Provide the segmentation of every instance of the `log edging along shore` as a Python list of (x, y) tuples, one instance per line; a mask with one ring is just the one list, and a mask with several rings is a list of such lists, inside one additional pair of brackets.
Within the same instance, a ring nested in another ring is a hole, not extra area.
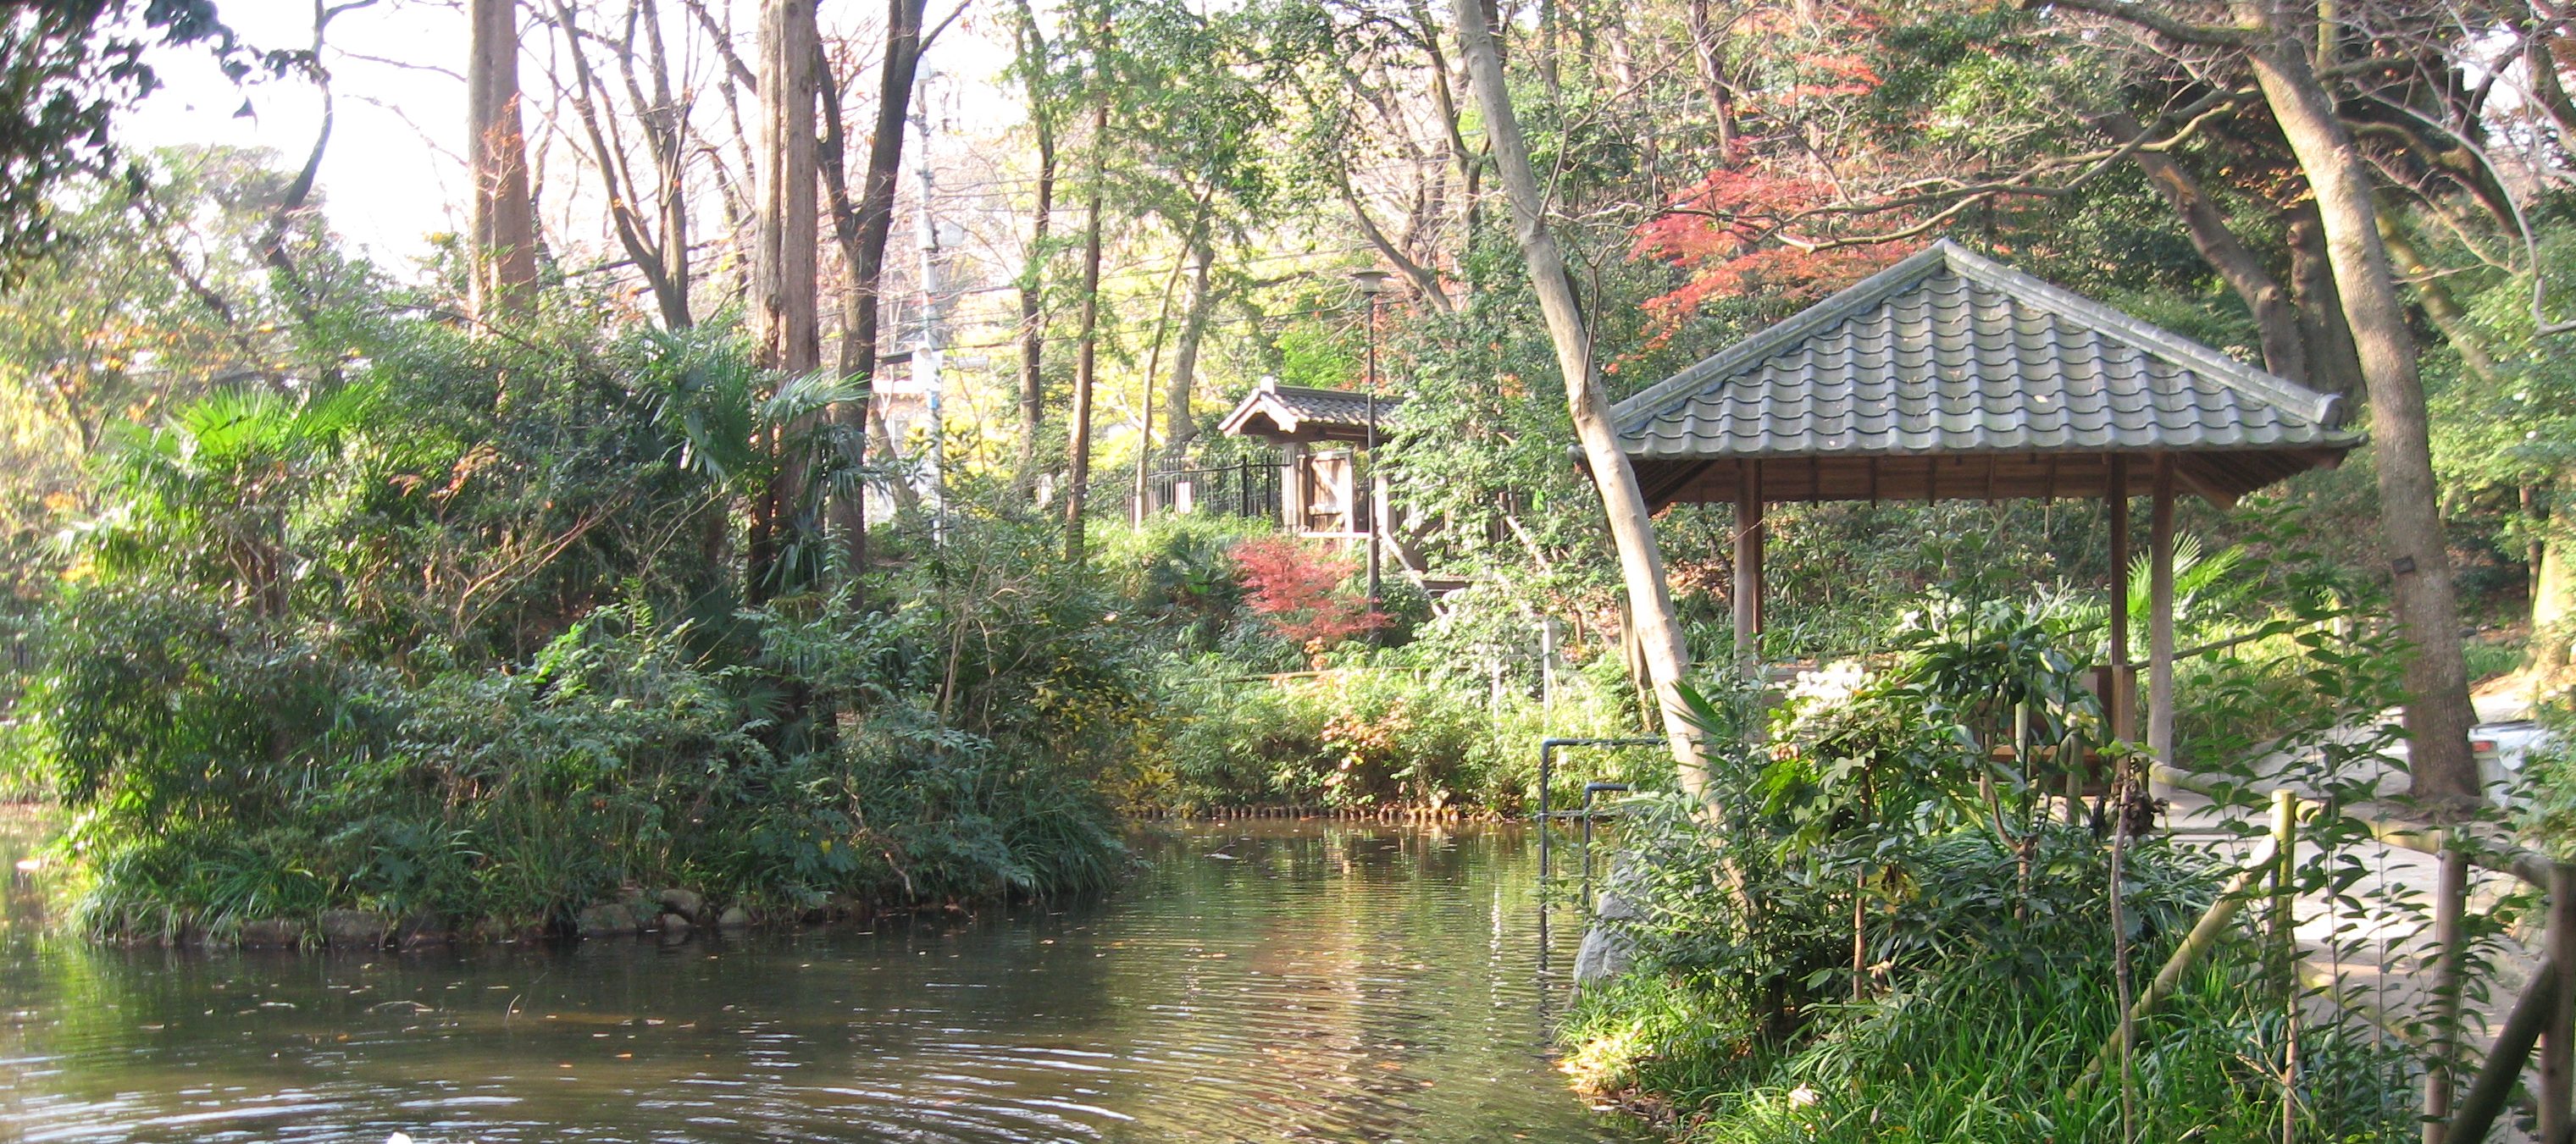
[(1420, 824), (1494, 823), (1520, 820), (1522, 816), (1504, 814), (1489, 807), (1396, 805), (1368, 807), (1332, 807), (1297, 805), (1262, 805), (1254, 806), (1175, 808), (1147, 808), (1129, 811), (1130, 818), (1151, 821), (1212, 821), (1277, 820)]

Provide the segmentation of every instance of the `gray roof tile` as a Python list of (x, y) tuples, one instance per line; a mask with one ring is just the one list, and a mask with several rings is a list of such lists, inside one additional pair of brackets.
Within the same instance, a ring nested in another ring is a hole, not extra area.
[[(1221, 432), (1274, 439), (1281, 433), (1294, 440), (1360, 440), (1370, 424), (1370, 395), (1365, 392), (1283, 385), (1265, 379), (1230, 412), (1220, 425)], [(1375, 409), (1381, 430), (1404, 399), (1396, 395), (1381, 394), (1375, 397)]]
[(1943, 242), (1619, 404), (1613, 415), (1627, 452), (1641, 460), (1959, 453), (2347, 448), (2361, 438), (2334, 426), (2335, 400)]

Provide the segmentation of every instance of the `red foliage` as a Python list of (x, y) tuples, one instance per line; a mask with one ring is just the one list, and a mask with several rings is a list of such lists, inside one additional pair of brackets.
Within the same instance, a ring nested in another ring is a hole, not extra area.
[(1302, 645), (1312, 655), (1351, 637), (1384, 626), (1388, 616), (1369, 607), (1366, 599), (1343, 591), (1341, 586), (1359, 570), (1358, 563), (1282, 537), (1258, 537), (1238, 542), (1228, 554), (1247, 593), (1247, 605), (1277, 633)]
[(1762, 163), (1718, 170), (1675, 197), (1668, 211), (1637, 227), (1631, 257), (1660, 260), (1690, 272), (1690, 279), (1677, 289), (1647, 301), (1645, 307), (1666, 336), (1715, 296), (1760, 294), (1801, 306), (1856, 281), (1913, 251), (1894, 244), (1811, 251), (1779, 242), (1776, 236), (1800, 213), (1834, 202), (1837, 190), (1821, 179), (1772, 171)]
[(1716, 297), (1742, 295), (1801, 306), (1911, 253), (1892, 244), (1816, 249), (1851, 225), (1890, 230), (1911, 216), (1905, 211), (1873, 211), (1853, 216), (1829, 210), (1850, 198), (1828, 155), (1848, 156), (1868, 168), (1873, 148), (1864, 137), (1814, 139), (1795, 123), (1839, 123), (1849, 118), (1819, 107), (1864, 97), (1886, 83), (1876, 63), (1885, 18), (1874, 4), (1829, 4), (1831, 16), (1813, 19), (1807, 6), (1754, 5), (1733, 34), (1777, 42), (1790, 54), (1790, 68), (1779, 82), (1741, 93), (1734, 110), (1744, 124), (1773, 126), (1775, 133), (1742, 135), (1718, 168), (1672, 197), (1663, 212), (1635, 228), (1631, 257), (1664, 262), (1688, 273), (1684, 285), (1645, 304), (1664, 337)]

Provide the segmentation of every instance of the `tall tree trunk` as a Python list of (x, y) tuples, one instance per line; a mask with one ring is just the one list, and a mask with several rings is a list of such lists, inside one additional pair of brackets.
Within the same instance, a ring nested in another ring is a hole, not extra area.
[(2405, 669), (2405, 724), (2411, 739), (2412, 794), (2423, 799), (2464, 803), (2478, 799), (2481, 789), (2467, 737), (2474, 718), (2468, 695), (2455, 592), (2438, 506), (2425, 401), (2410, 335), (2378, 229), (2367, 163), (2308, 64), (2306, 49), (2291, 32), (2293, 24), (2265, 6), (2268, 0), (2238, 0), (2238, 22), (2262, 37), (2247, 54), (2257, 82), (2312, 188), (2336, 287), (2369, 393), (2385, 552), (2391, 564), (2398, 618), (2415, 649)]
[(1601, 388), (1573, 284), (1546, 220), (1547, 204), (1530, 161), (1486, 17), (1479, 4), (1470, 0), (1454, 5), (1467, 73), (1484, 113), (1499, 176), (1509, 197), (1518, 237), (1561, 370), (1573, 423), (1601, 496), (1622, 569), (1630, 610), (1684, 790), (1696, 801), (1708, 805), (1716, 796), (1680, 689), (1689, 665), (1688, 651), (1668, 587), (1647, 504), (1611, 424), (1609, 402)]
[[(844, 293), (836, 369), (843, 377), (874, 379), (878, 368), (883, 274), (901, 168), (905, 118), (911, 107), (924, 43), (925, 0), (888, 0), (886, 41), (876, 116), (858, 196), (852, 197), (847, 168), (847, 143), (837, 88), (820, 69), (820, 48), (817, 44), (818, 75), (825, 75), (823, 157), (819, 165), (830, 200), (834, 235), (850, 286)], [(846, 496), (834, 500), (832, 522), (843, 532), (853, 569), (864, 566), (865, 555), (864, 491), (856, 487)], [(834, 420), (854, 440), (891, 439), (882, 425), (870, 425), (870, 397), (835, 408)], [(909, 511), (915, 498), (907, 481), (889, 481), (900, 507)]]
[(1710, 0), (1688, 0), (1687, 13), (1688, 31), (1692, 41), (1693, 64), (1704, 93), (1710, 104), (1710, 111), (1716, 130), (1717, 164), (1730, 168), (1734, 162), (1737, 128), (1731, 84), (1724, 73), (1724, 50), (1720, 40), (1720, 32), (1711, 19)]
[(765, 0), (761, 26), (762, 182), (757, 228), (752, 315), (757, 352), (763, 367), (789, 373), (813, 372), (820, 364), (816, 258), (813, 230), (817, 216), (818, 139), (816, 132), (818, 35), (815, 22), (815, 0)]
[[(630, 14), (631, 23), (642, 25), (648, 48), (647, 59), (652, 81), (651, 112), (644, 117), (651, 142), (661, 210), (661, 241), (659, 255), (668, 294), (661, 302), (666, 322), (674, 328), (687, 328), (695, 322), (690, 308), (691, 268), (687, 175), (688, 104), (674, 93), (658, 5), (652, 0), (641, 0)], [(630, 63), (627, 74), (630, 91), (635, 87)]]
[(2464, 368), (2482, 383), (2493, 385), (2500, 381), (2494, 361), (2470, 324), (2470, 318), (2385, 209), (2378, 214), (2379, 230), (2395, 271), (2412, 284), (2422, 309), (2458, 355)]
[[(2132, 153), (2133, 161), (2180, 217), (2196, 250), (2240, 298), (2256, 321), (2266, 369), (2279, 376), (2308, 385), (2309, 364), (2298, 309), (2280, 283), (2264, 268), (2262, 260), (2228, 228), (2225, 215), (2194, 178), (2166, 153), (2141, 149)], [(2125, 111), (2101, 115), (2095, 123), (2113, 142), (2126, 145), (2145, 133), (2142, 125)]]
[[(1105, 92), (1095, 96), (1091, 167), (1086, 194), (1081, 297), (1076, 370), (1069, 431), (1070, 439), (1067, 494), (1065, 498), (1067, 562), (1079, 564), (1084, 560), (1085, 543), (1084, 514), (1089, 480), (1093, 394), (1096, 376), (1100, 276), (1101, 278), (1105, 147), (1108, 122), (1108, 104)], [(1105, 13), (1101, 30), (1104, 44), (1108, 30)], [(1105, 83), (1105, 78), (1095, 77), (1095, 83)]]
[[(760, 80), (762, 112), (761, 202), (757, 220), (751, 308), (758, 364), (785, 375), (813, 373), (820, 366), (816, 244), (818, 143), (815, 128), (819, 42), (815, 21), (815, 0), (767, 0), (762, 10)], [(755, 599), (772, 589), (781, 534), (798, 526), (806, 508), (805, 473), (793, 463), (783, 464), (754, 515), (750, 575)], [(786, 442), (772, 439), (770, 448), (781, 449)], [(791, 434), (806, 427), (780, 427)]]
[(1048, 248), (1057, 173), (1057, 153), (1053, 111), (1045, 90), (1045, 75), (1050, 64), (1043, 35), (1028, 0), (1018, 0), (1016, 31), (1031, 124), (1035, 134), (1038, 162), (1031, 238), (1017, 286), (1019, 311), (1019, 449), (1016, 483), (1024, 496), (1034, 490), (1045, 410), (1043, 364), (1045, 340), (1044, 308), (1045, 270), (1051, 254)]
[(2367, 387), (2353, 334), (2337, 284), (2333, 258), (2316, 204), (2302, 200), (2284, 211), (2286, 244), (2290, 252), (2292, 286), (2307, 363), (2307, 376), (2297, 379), (2319, 392), (2355, 397), (2366, 393)]
[(528, 313), (537, 277), (534, 225), (518, 77), (519, 44), (516, 0), (468, 0), (471, 41), (467, 72), (469, 130), (466, 151), (471, 182), (469, 310), (475, 321), (489, 325)]
[(1214, 249), (1203, 225), (1191, 241), (1188, 287), (1166, 400), (1166, 454), (1177, 457), (1189, 446), (1198, 430), (1191, 409), (1198, 361), (1204, 334), (1215, 303), (1212, 276)]
[(1081, 564), (1085, 558), (1085, 513), (1090, 466), (1093, 397), (1096, 378), (1098, 329), (1111, 76), (1109, 72), (1114, 39), (1108, 0), (1093, 0), (1100, 5), (1091, 50), (1090, 98), (1092, 103), (1086, 193), (1081, 298), (1076, 369), (1069, 435), (1068, 489), (1065, 499), (1065, 552), (1068, 563)]

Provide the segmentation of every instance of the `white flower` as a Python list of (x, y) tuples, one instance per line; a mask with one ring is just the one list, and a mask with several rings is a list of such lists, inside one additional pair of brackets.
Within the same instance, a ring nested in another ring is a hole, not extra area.
[(1847, 701), (1865, 682), (1866, 671), (1858, 660), (1844, 660), (1828, 664), (1818, 670), (1800, 671), (1788, 693), (1788, 698), (1793, 704), (1816, 703), (1834, 705)]

